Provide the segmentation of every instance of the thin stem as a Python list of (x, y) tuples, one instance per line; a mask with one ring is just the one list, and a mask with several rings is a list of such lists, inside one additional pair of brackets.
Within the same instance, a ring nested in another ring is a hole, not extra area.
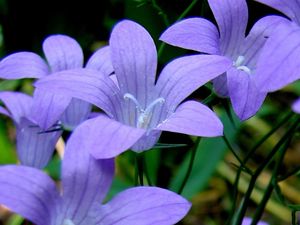
[[(262, 200), (255, 212), (251, 225), (256, 225), (259, 221), (263, 213), (265, 207), (277, 183), (277, 175), (283, 162), (284, 156), (287, 150), (292, 138), (292, 135), (290, 135), (288, 139), (280, 150), (279, 152), (280, 154), (277, 161), (274, 169), (273, 170), (272, 176), (266, 189)], [(293, 128), (295, 129), (298, 127), (296, 126)]]
[(138, 153), (137, 156), (137, 163), (138, 171), (139, 183), (142, 187), (144, 184), (143, 180), (144, 168), (144, 153)]
[(193, 166), (197, 150), (200, 143), (201, 138), (199, 137), (198, 137), (195, 144), (192, 149), (191, 156), (188, 167), (186, 174), (182, 183), (178, 191), (176, 192), (179, 194), (181, 194), (182, 193), (187, 182), (190, 176)]
[[(183, 12), (176, 20), (175, 22), (179, 21), (180, 20), (186, 16), (194, 6), (197, 2), (199, 0), (193, 0), (191, 3)], [(162, 15), (166, 15), (158, 5), (157, 6), (156, 0), (152, 0), (153, 7), (160, 12), (157, 14), (163, 13)], [(159, 47), (158, 50), (158, 59), (161, 56), (166, 44), (163, 42), (162, 42)], [(170, 24), (170, 23), (167, 17), (165, 16), (164, 21), (164, 22), (167, 28)]]
[[(256, 143), (246, 155), (243, 161), (242, 165), (246, 165), (246, 164), (248, 161), (253, 155), (258, 148), (273, 134), (285, 123), (287, 122), (294, 113), (292, 112), (288, 112), (287, 115), (284, 116), (269, 132)], [(241, 175), (242, 169), (242, 168), (241, 166), (237, 172), (236, 178), (234, 184), (233, 203), (231, 207), (231, 214), (230, 212), (231, 217), (229, 218), (228, 222), (232, 221), (232, 217), (234, 213), (236, 208), (236, 204), (238, 195), (238, 188), (239, 180)]]
[(146, 157), (144, 157), (144, 163), (143, 161), (144, 165), (144, 172), (147, 182), (149, 186), (153, 186), (153, 185), (150, 178), (148, 171), (148, 168), (146, 162)]
[(158, 14), (159, 15), (161, 16), (166, 27), (168, 27), (170, 24), (169, 20), (167, 16), (167, 15), (157, 3), (156, 0), (152, 0), (152, 4), (153, 8), (157, 10)]
[(263, 170), (263, 169), (269, 165), (274, 156), (282, 145), (286, 142), (286, 140), (290, 138), (291, 135), (295, 130), (298, 125), (300, 119), (297, 116), (297, 119), (291, 126), (287, 131), (285, 134), (274, 147), (270, 153), (268, 155), (264, 161), (257, 169), (254, 173), (250, 180), (248, 188), (242, 201), (242, 206), (237, 213), (237, 218), (234, 224), (237, 225), (241, 224), (246, 212), (247, 207), (250, 200), (250, 197), (253, 190), (255, 186), (256, 180)]

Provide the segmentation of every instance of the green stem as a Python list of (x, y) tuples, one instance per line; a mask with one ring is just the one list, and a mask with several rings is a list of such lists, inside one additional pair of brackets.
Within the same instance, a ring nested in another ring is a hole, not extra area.
[(152, 184), (148, 171), (148, 168), (146, 162), (146, 157), (144, 157), (144, 171), (147, 182), (149, 186), (153, 186), (153, 182)]
[(287, 150), (289, 145), (292, 138), (292, 136), (289, 136), (289, 139), (288, 139), (280, 150), (279, 152), (280, 154), (277, 162), (276, 163), (275, 167), (273, 170), (272, 176), (266, 189), (264, 193), (263, 199), (261, 201), (257, 208), (253, 217), (251, 225), (256, 225), (259, 221), (262, 215), (266, 205), (273, 191), (273, 190), (277, 183), (277, 175), (282, 164), (284, 156)]
[(156, 0), (152, 0), (152, 5), (155, 10), (157, 10), (158, 14), (159, 15), (161, 16), (166, 27), (168, 27), (170, 24), (169, 20), (166, 13), (165, 14), (161, 7), (157, 4)]
[[(287, 122), (294, 113), (292, 112), (288, 112), (287, 115), (284, 116), (269, 132), (256, 143), (246, 155), (243, 161), (242, 165), (246, 165), (246, 164), (248, 161), (253, 155), (258, 148), (273, 134), (284, 124)], [(241, 166), (237, 172), (237, 173), (234, 184), (233, 201), (232, 200), (233, 203), (231, 207), (231, 212), (230, 214), (231, 216), (228, 221), (228, 223), (229, 225), (231, 220), (232, 221), (235, 210), (238, 197), (238, 188), (239, 180), (241, 175), (242, 169), (242, 167)]]
[(279, 149), (286, 141), (291, 135), (294, 131), (298, 125), (299, 121), (299, 119), (297, 116), (297, 120), (293, 122), (290, 128), (289, 128), (285, 134), (279, 141), (268, 155), (264, 161), (257, 169), (254, 173), (250, 180), (248, 188), (242, 201), (242, 206), (237, 213), (237, 220), (232, 224), (237, 225), (241, 224), (246, 212), (247, 207), (249, 203), (251, 194), (255, 186), (256, 181), (258, 177), (261, 173), (265, 167), (267, 167)]
[(144, 184), (143, 180), (144, 168), (144, 153), (137, 153), (137, 165), (138, 173), (139, 183), (142, 187)]
[(197, 150), (200, 143), (201, 138), (199, 137), (198, 136), (195, 144), (192, 149), (191, 156), (188, 167), (186, 174), (182, 183), (178, 191), (176, 192), (179, 194), (181, 194), (182, 193), (187, 182), (190, 176), (193, 166)]
[[(191, 3), (184, 11), (176, 20), (175, 22), (179, 21), (180, 20), (186, 16), (194, 6), (197, 2), (199, 0), (193, 0)], [(162, 43), (161, 43), (158, 49), (158, 58), (160, 58), (164, 49), (166, 44), (164, 42)], [(153, 7), (154, 7), (157, 11), (158, 9), (159, 15), (161, 11), (164, 15), (165, 15), (162, 10), (157, 4), (155, 0), (152, 0)], [(164, 22), (167, 28), (170, 24), (168, 18), (166, 18), (168, 17), (164, 18)]]

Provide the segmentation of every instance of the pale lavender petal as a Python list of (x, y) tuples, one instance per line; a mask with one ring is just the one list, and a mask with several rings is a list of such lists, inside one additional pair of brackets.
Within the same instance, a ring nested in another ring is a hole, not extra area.
[(277, 90), (294, 81), (300, 78), (300, 74), (299, 70), (300, 66), (300, 60), (297, 60), (300, 54), (300, 28), (295, 26), (279, 26), (273, 34), (268, 40), (265, 45), (259, 57), (257, 65), (257, 71), (253, 76), (258, 88), (262, 91), (273, 91)]
[(198, 102), (194, 101), (187, 101), (178, 106), (178, 107), (174, 113), (173, 113), (164, 121), (157, 127), (157, 129), (191, 135), (209, 137), (219, 136), (223, 135), (223, 127), (222, 123), (215, 113), (211, 109), (204, 105)]
[(12, 118), (13, 118), (16, 123), (19, 123), (22, 117), (24, 117), (28, 116), (32, 105), (32, 98), (29, 96), (25, 94), (17, 92), (12, 92), (7, 91), (3, 92), (0, 92), (0, 101), (2, 101), (10, 113)]
[(56, 73), (39, 80), (35, 84), (38, 89), (42, 89), (46, 92), (47, 91), (53, 93), (60, 94), (80, 99), (96, 105), (112, 117), (117, 117), (117, 115), (121, 113), (120, 106), (120, 99), (121, 99), (118, 88), (116, 86), (110, 78), (95, 70), (85, 69), (77, 69), (75, 70), (68, 70)]
[(252, 75), (250, 75), (244, 71), (233, 68), (227, 71), (227, 80), (230, 99), (234, 110), (237, 115), (241, 120), (245, 120), (253, 116), (260, 108), (266, 96), (266, 93), (261, 92), (256, 86), (252, 78)]
[(220, 75), (228, 69), (233, 64), (230, 60), (225, 57), (220, 56), (200, 55), (196, 55), (192, 56), (188, 56), (175, 59), (164, 68), (157, 82), (156, 89), (157, 87), (158, 96), (165, 98), (166, 102), (165, 101), (164, 106), (169, 107), (174, 111), (178, 104), (193, 92), (201, 86)]
[[(247, 217), (245, 217), (242, 222), (242, 225), (250, 225), (252, 221), (252, 219)], [(256, 224), (259, 225), (268, 225), (268, 223), (261, 221), (260, 221)]]
[(154, 129), (147, 132), (131, 147), (131, 151), (132, 150), (136, 152), (140, 152), (151, 149), (157, 143), (160, 136), (162, 132), (162, 131)]
[(110, 118), (103, 114), (95, 118), (86, 121), (76, 128), (75, 132), (83, 132), (88, 138), (85, 140), (86, 148), (95, 158), (103, 159), (115, 157), (116, 156), (130, 148), (133, 144), (143, 136), (146, 131), (145, 130), (132, 127), (123, 124)]
[(199, 18), (189, 18), (191, 19), (186, 19), (175, 24), (170, 27), (161, 35), (160, 40), (161, 40), (171, 45), (176, 46), (183, 48), (206, 53), (213, 54), (220, 54), (219, 45), (219, 33), (217, 29), (214, 24), (209, 21), (205, 19)]
[(41, 169), (45, 167), (48, 163), (51, 158), (53, 153), (55, 149), (55, 146), (58, 140), (62, 133), (61, 131), (57, 131), (45, 132), (37, 125), (33, 123), (25, 118), (22, 118), (19, 124), (17, 124), (16, 135), (17, 149), (18, 157), (21, 163), (21, 164)]
[(137, 99), (141, 106), (145, 108), (147, 104), (147, 94), (150, 93), (155, 81), (157, 62), (157, 54), (155, 45), (150, 35), (143, 27), (136, 23), (128, 20), (123, 20), (114, 27), (110, 39), (110, 43), (112, 62), (118, 81), (119, 86), (122, 94), (129, 93), (133, 95)]
[(86, 65), (86, 68), (90, 69), (94, 69), (99, 71), (105, 75), (107, 75), (107, 76), (113, 73), (114, 71), (114, 69), (111, 62), (111, 57), (109, 45), (101, 48), (94, 53), (88, 61)]
[(227, 97), (228, 95), (227, 81), (227, 77), (226, 73), (223, 74), (214, 79), (213, 80), (213, 86), (214, 90), (219, 96), (223, 97)]
[(49, 68), (45, 61), (38, 55), (34, 53), (28, 52), (21, 52), (13, 54), (12, 54), (4, 58), (0, 63), (0, 78), (7, 79), (11, 79), (32, 78), (40, 78), (48, 74), (49, 74)]
[(299, 14), (300, 8), (300, 1), (298, 0), (254, 0), (256, 1), (267, 5), (275, 9), (276, 9), (286, 15), (292, 20), (299, 24), (300, 26), (300, 18)]
[(247, 24), (248, 18), (248, 12), (247, 5), (245, 0), (208, 0), (209, 5), (212, 10), (220, 31), (220, 44), (221, 52), (226, 55), (229, 56), (235, 55), (245, 36), (245, 32)]
[[(71, 136), (67, 143), (62, 168), (63, 198), (64, 202), (65, 218), (69, 218), (76, 224), (86, 224), (87, 216), (92, 205), (95, 204), (101, 205), (101, 204), (111, 185), (114, 174), (114, 159), (100, 160), (94, 159), (89, 153), (89, 142), (91, 138), (102, 139), (102, 136), (90, 136), (85, 132), (90, 132), (83, 129), (77, 129)], [(101, 127), (97, 128), (101, 130)]]
[(93, 106), (89, 103), (82, 100), (73, 98), (68, 106), (62, 115), (60, 119), (64, 127), (65, 128), (71, 130), (72, 130), (78, 125), (84, 121), (89, 117), (92, 107)]
[(0, 114), (7, 116), (11, 118), (11, 114), (4, 108), (1, 106), (0, 107)]
[(290, 23), (290, 21), (282, 17), (278, 16), (266, 16), (256, 22), (250, 31), (248, 35), (244, 41), (244, 43), (241, 48), (239, 54), (245, 57), (245, 60), (243, 64), (247, 65), (250, 69), (251, 69), (255, 68), (259, 54), (265, 43), (279, 24), (286, 23), (284, 24)]
[(96, 220), (96, 225), (126, 225), (130, 224), (147, 225), (159, 224), (160, 225), (171, 225), (176, 223), (182, 219), (188, 212), (191, 206), (189, 202), (182, 197), (170, 191), (155, 187), (137, 187), (128, 189), (120, 193), (116, 196), (99, 210), (95, 212)]
[(292, 106), (293, 111), (299, 114), (300, 114), (300, 99), (299, 99), (295, 101)]
[(30, 118), (38, 124), (42, 129), (46, 130), (48, 129), (56, 123), (57, 123), (63, 113), (70, 103), (72, 99), (71, 97), (56, 93), (54, 94), (51, 93), (38, 88), (36, 88), (34, 93), (33, 102)]
[(69, 69), (82, 68), (83, 66), (83, 53), (81, 48), (79, 44), (72, 38), (65, 35), (51, 35), (44, 41), (43, 45), (43, 49), (48, 62), (50, 66), (52, 72), (55, 72)]
[(23, 216), (37, 225), (51, 225), (51, 220), (55, 215), (55, 211), (56, 203), (59, 199), (59, 195), (56, 189), (55, 183), (44, 173), (36, 169), (24, 166), (9, 165), (0, 167), (0, 203), (5, 205), (15, 212)]

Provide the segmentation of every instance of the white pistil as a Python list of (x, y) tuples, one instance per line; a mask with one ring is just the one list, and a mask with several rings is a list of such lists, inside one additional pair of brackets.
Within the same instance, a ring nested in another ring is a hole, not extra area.
[(135, 105), (138, 112), (138, 117), (136, 122), (136, 126), (139, 128), (144, 128), (145, 130), (148, 126), (150, 122), (152, 114), (152, 112), (154, 108), (157, 104), (163, 104), (165, 101), (165, 99), (161, 97), (156, 99), (152, 102), (144, 109), (141, 106), (138, 101), (132, 94), (127, 93), (123, 96), (125, 100), (132, 100)]
[(245, 72), (249, 74), (251, 74), (251, 72), (250, 68), (244, 65), (243, 64), (245, 60), (245, 57), (243, 56), (238, 56), (237, 60), (234, 62), (233, 63), (233, 64), (236, 68)]

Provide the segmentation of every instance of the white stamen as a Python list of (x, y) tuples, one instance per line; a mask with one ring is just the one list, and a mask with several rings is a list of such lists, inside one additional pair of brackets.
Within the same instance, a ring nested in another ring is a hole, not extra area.
[(136, 125), (138, 128), (147, 128), (149, 124), (151, 119), (152, 111), (157, 104), (163, 104), (165, 101), (165, 99), (161, 97), (156, 99), (147, 106), (146, 109), (143, 109), (136, 98), (131, 94), (127, 93), (123, 96), (125, 100), (131, 100), (135, 103), (137, 111), (138, 111), (138, 116), (137, 120)]
[(245, 60), (245, 57), (243, 56), (238, 56), (237, 60), (234, 62), (233, 63), (233, 64), (236, 68), (245, 72), (249, 74), (251, 74), (251, 69), (248, 67), (244, 65), (243, 64)]
[(125, 93), (123, 97), (125, 100), (132, 100), (136, 106), (136, 107), (139, 112), (143, 111), (141, 106), (138, 101), (133, 95), (129, 93)]

